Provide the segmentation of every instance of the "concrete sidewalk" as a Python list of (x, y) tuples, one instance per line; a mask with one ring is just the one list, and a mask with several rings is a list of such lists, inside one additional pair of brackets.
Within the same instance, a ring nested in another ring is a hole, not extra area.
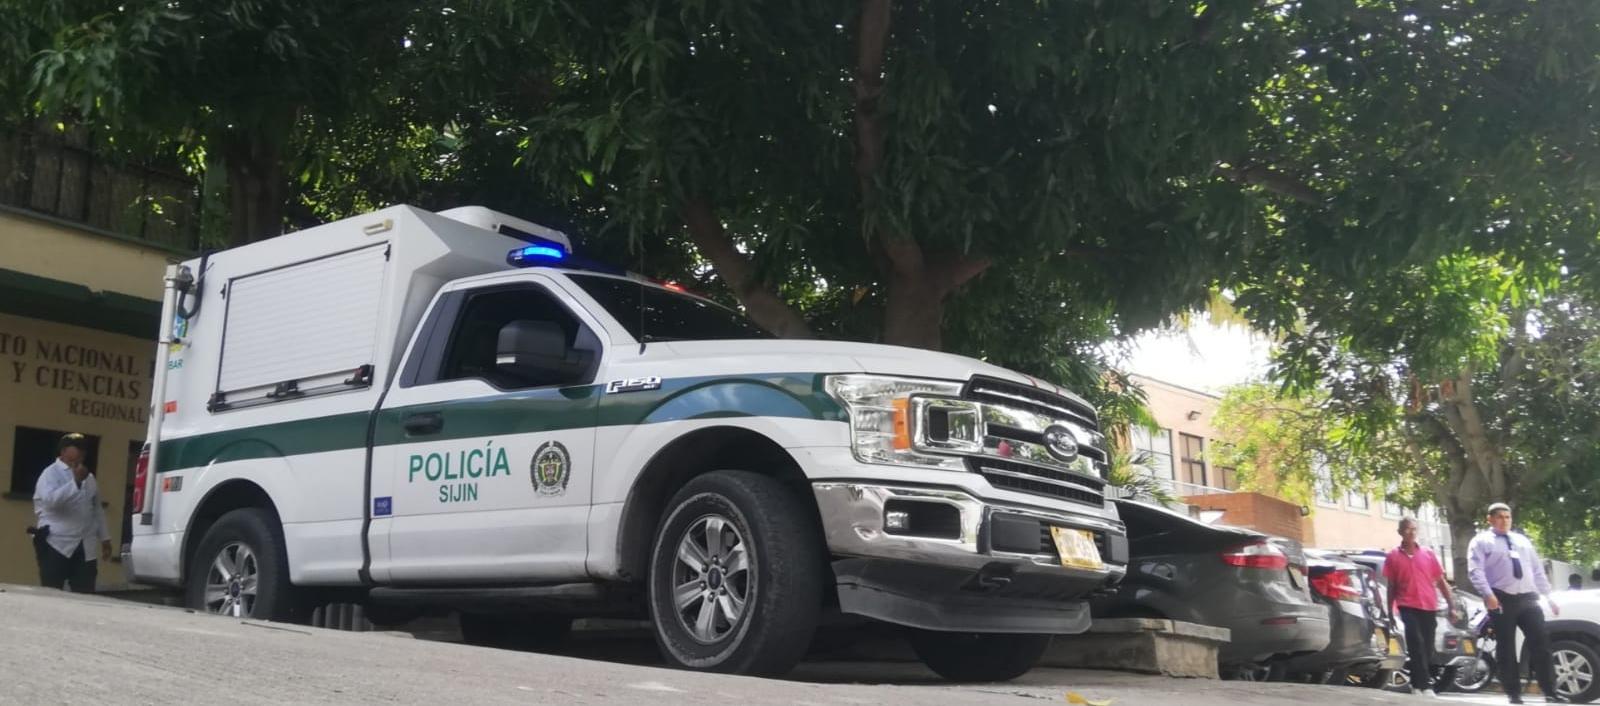
[(200, 615), (179, 609), (78, 596), (29, 587), (0, 586), (0, 674), (0, 703), (35, 704), (126, 703), (259, 704), (277, 703), (628, 704), (837, 704), (984, 704), (1065, 703), (1067, 692), (1124, 705), (1168, 702), (1199, 706), (1297, 703), (1303, 706), (1376, 703), (1416, 703), (1416, 698), (1357, 688), (1185, 680), (1097, 671), (1040, 669), (1011, 684), (948, 685), (917, 664), (812, 662), (784, 680), (702, 674), (606, 661), (485, 649), (388, 633), (352, 633)]

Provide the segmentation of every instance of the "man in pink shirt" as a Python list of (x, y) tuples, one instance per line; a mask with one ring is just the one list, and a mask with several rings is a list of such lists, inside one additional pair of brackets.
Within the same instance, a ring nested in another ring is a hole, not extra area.
[(1391, 608), (1397, 608), (1404, 625), (1409, 658), (1408, 667), (1413, 690), (1434, 696), (1432, 681), (1433, 655), (1439, 594), (1443, 593), (1448, 605), (1454, 606), (1453, 594), (1437, 557), (1431, 550), (1416, 543), (1418, 524), (1414, 518), (1404, 518), (1399, 522), (1398, 532), (1402, 540), (1401, 545), (1387, 554), (1383, 569), (1384, 577), (1388, 585)]

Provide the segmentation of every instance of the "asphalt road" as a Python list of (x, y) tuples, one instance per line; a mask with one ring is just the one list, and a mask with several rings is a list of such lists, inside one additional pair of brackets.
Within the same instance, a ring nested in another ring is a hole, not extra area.
[[(1358, 688), (1184, 680), (1096, 671), (1039, 669), (1010, 684), (950, 685), (916, 664), (810, 662), (785, 681), (693, 673), (627, 663), (486, 649), (389, 633), (351, 633), (194, 614), (184, 610), (15, 586), (2, 586), (0, 600), (0, 704), (279, 704), (377, 704), (414, 703), (475, 704), (797, 704), (994, 704), (1065, 703), (1069, 692), (1122, 705), (1166, 703), (1203, 706), (1417, 703), (1418, 698)], [(1503, 702), (1486, 696), (1480, 703)]]

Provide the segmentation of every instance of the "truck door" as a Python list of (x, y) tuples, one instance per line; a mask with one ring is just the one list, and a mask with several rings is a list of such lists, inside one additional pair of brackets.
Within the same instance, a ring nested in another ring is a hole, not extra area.
[(424, 324), (396, 384), (388, 393), (375, 420), (369, 540), (374, 580), (423, 583), (574, 578), (584, 576), (598, 389), (592, 385), (602, 352), (597, 324), (562, 292), (538, 279), (445, 292)]

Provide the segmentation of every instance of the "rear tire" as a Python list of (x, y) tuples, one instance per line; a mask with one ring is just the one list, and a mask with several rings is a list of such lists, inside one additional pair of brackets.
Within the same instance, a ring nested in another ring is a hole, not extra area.
[(1465, 693), (1477, 693), (1482, 691), (1494, 682), (1496, 666), (1492, 657), (1480, 654), (1474, 669), (1458, 671), (1452, 686), (1454, 690)]
[(558, 648), (571, 632), (572, 619), (566, 616), (543, 614), (484, 614), (463, 612), (459, 614), (458, 620), (464, 642), (477, 646), (511, 650), (544, 652)]
[(1030, 671), (1049, 647), (1051, 640), (1049, 635), (1027, 634), (989, 634), (916, 631), (909, 638), (913, 649), (926, 666), (944, 678), (956, 682), (988, 682), (1009, 681)]
[(775, 677), (789, 672), (804, 657), (818, 626), (828, 571), (819, 528), (805, 508), (807, 502), (773, 477), (742, 471), (716, 471), (693, 478), (670, 501), (658, 529), (650, 566), (649, 601), (656, 642), (669, 665), (688, 669)]
[(185, 584), (185, 604), (194, 610), (233, 617), (285, 622), (300, 619), (305, 611), (302, 598), (290, 582), (286, 551), (276, 516), (268, 510), (260, 508), (242, 508), (223, 514), (205, 533), (189, 563)]

